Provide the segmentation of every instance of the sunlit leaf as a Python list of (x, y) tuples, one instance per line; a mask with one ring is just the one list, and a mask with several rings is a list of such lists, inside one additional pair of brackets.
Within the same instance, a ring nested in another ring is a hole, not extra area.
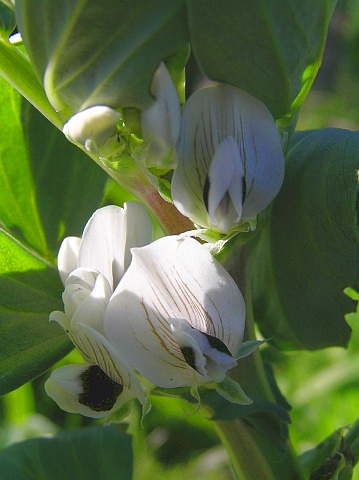
[(35, 189), (20, 117), (22, 97), (6, 82), (0, 77), (0, 121), (1, 125), (0, 134), (0, 222), (15, 233), (18, 238), (25, 241), (39, 252), (46, 252), (47, 248), (45, 234), (39, 216), (35, 199)]
[(27, 50), (38, 74), (44, 84), (46, 93), (55, 108), (68, 115), (93, 105), (104, 104), (112, 107), (125, 106), (143, 107), (151, 102), (149, 90), (152, 75), (161, 60), (167, 57), (186, 44), (187, 40), (184, 5), (182, 0), (153, 0), (144, 2), (140, 0), (106, 0), (99, 2), (95, 0), (67, 0), (60, 3), (49, 0), (38, 0), (31, 2), (19, 0), (16, 3), (16, 13), (19, 27)]
[(115, 426), (105, 427), (98, 426), (79, 430), (74, 430), (51, 437), (34, 439), (15, 444), (0, 452), (1, 476), (5, 479), (28, 480), (78, 480), (82, 479), (91, 480), (105, 479), (110, 480), (130, 480), (132, 476), (132, 462), (133, 458), (131, 441), (131, 437), (120, 431)]
[(15, 389), (44, 372), (71, 350), (72, 345), (61, 329), (57, 325), (49, 324), (48, 318), (50, 311), (62, 308), (61, 296), (62, 286), (57, 270), (49, 265), (6, 233), (0, 230), (0, 396)]
[(27, 102), (6, 82), (0, 78), (0, 179), (1, 183), (0, 198), (0, 223), (20, 240), (25, 242), (46, 258), (55, 258), (61, 239), (67, 235), (79, 235), (88, 218), (100, 204), (106, 175), (93, 161), (78, 148), (68, 142), (64, 135)]
[(108, 177), (104, 171), (97, 165), (83, 152), (68, 141), (62, 133), (51, 124), (34, 108), (28, 102), (24, 102), (21, 111), (24, 124), (24, 133), (36, 194), (36, 202), (46, 238), (48, 249), (56, 254), (60, 243), (65, 236), (74, 235), (80, 236), (84, 226), (88, 219), (99, 206), (102, 198), (105, 182)]

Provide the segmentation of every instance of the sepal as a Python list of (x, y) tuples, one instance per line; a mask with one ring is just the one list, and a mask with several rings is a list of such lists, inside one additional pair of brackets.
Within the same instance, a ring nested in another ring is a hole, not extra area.
[(248, 356), (252, 353), (259, 348), (259, 346), (269, 341), (267, 340), (251, 340), (242, 343), (238, 351), (233, 357), (237, 360), (244, 358)]
[(232, 379), (226, 376), (224, 381), (220, 383), (214, 383), (212, 387), (217, 393), (230, 402), (236, 404), (244, 405), (248, 405), (252, 403), (252, 399), (248, 397), (238, 383)]

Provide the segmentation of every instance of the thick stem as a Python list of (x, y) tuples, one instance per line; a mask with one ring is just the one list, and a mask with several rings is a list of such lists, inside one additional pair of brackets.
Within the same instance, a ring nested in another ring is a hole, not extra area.
[(216, 429), (226, 449), (238, 479), (243, 480), (278, 480), (274, 477), (268, 462), (253, 436), (252, 428), (246, 424), (245, 420), (238, 419), (230, 422), (222, 421), (216, 421)]
[[(303, 477), (293, 450), (289, 440), (285, 438), (285, 423), (274, 411), (259, 408), (258, 412), (250, 414), (232, 421), (216, 421), (216, 427), (229, 455), (238, 478), (242, 480), (271, 480), (284, 479), (299, 480)], [(237, 381), (248, 395), (258, 401), (277, 403), (262, 360), (261, 354), (258, 350), (251, 355), (239, 361), (237, 366), (231, 373), (231, 377)], [(244, 247), (239, 256), (235, 250), (224, 262), (226, 267), (237, 282), (245, 298), (247, 310), (245, 340), (251, 340), (255, 338), (251, 291), (246, 280), (249, 278), (248, 261), (245, 262), (246, 252)]]
[(179, 234), (193, 229), (193, 223), (186, 217), (181, 214), (172, 203), (166, 202), (152, 185), (142, 183), (137, 181), (135, 185), (126, 187), (123, 183), (120, 183), (121, 179), (117, 182), (121, 184), (143, 202), (146, 207), (150, 210), (166, 235), (170, 235)]

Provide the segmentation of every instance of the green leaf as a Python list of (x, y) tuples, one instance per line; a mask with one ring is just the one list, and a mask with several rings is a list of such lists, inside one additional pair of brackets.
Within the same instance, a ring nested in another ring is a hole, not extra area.
[(196, 57), (206, 75), (213, 80), (234, 85), (247, 91), (264, 102), (275, 118), (280, 118), (290, 113), (292, 104), (298, 96), (296, 109), (303, 100), (320, 66), (331, 10), (329, 0), (318, 0), (314, 2), (310, 0), (274, 0), (270, 1), (256, 0), (249, 2), (234, 0), (213, 1), (203, 0), (187, 0), (189, 29), (191, 44)]
[(0, 37), (3, 37), (7, 39), (7, 38), (13, 31), (16, 25), (15, 15), (12, 9), (11, 9), (2, 3), (0, 1)]
[(48, 251), (57, 253), (60, 241), (65, 237), (72, 235), (80, 236), (87, 221), (95, 210), (100, 206), (105, 184), (108, 176), (99, 166), (80, 149), (68, 141), (64, 135), (44, 118), (29, 102), (23, 102), (21, 116), (23, 120), (25, 142), (35, 187), (36, 201), (41, 222), (44, 230)]
[(225, 377), (224, 381), (220, 383), (215, 383), (214, 388), (218, 394), (228, 401), (235, 404), (244, 405), (249, 405), (252, 403), (252, 399), (247, 396), (239, 384), (235, 381), (229, 377)]
[(46, 252), (47, 248), (45, 236), (38, 213), (35, 201), (35, 189), (33, 181), (20, 117), (22, 98), (7, 82), (0, 78), (0, 181), (1, 185), (0, 196), (0, 222), (15, 233), (20, 240), (24, 240), (35, 249), (40, 252)]
[(38, 438), (15, 444), (0, 452), (1, 476), (5, 479), (28, 480), (78, 480), (82, 479), (91, 480), (105, 479), (110, 480), (130, 480), (132, 476), (132, 465), (133, 457), (131, 441), (131, 437), (120, 431), (115, 426), (105, 427), (96, 426), (91, 428), (66, 432), (50, 438)]
[(344, 429), (342, 428), (335, 431), (315, 447), (302, 453), (298, 458), (298, 460), (304, 473), (309, 477), (312, 472), (320, 467), (328, 458), (333, 457), (335, 453), (340, 447), (341, 442), (343, 439), (343, 435)]
[(336, 129), (304, 132), (295, 135), (289, 151), (284, 184), (281, 191), (273, 203), (269, 222), (251, 251), (250, 265), (251, 273), (250, 283), (252, 292), (254, 316), (264, 336), (270, 336), (276, 344), (283, 348), (298, 349), (317, 349), (332, 346), (346, 346), (350, 337), (350, 328), (344, 320), (344, 314), (355, 309), (353, 300), (343, 293), (345, 287), (358, 288), (359, 268), (358, 195), (358, 166), (359, 133)]
[(27, 102), (6, 82), (0, 78), (0, 180), (2, 186), (0, 192), (0, 221), (5, 228), (13, 233), (17, 238), (33, 248), (45, 258), (55, 258), (62, 237), (70, 235), (80, 235), (87, 220), (100, 203), (106, 178), (106, 174), (82, 151), (66, 140), (65, 136)]
[(26, 248), (4, 231), (0, 230), (0, 396), (18, 387), (41, 374), (68, 353), (72, 348), (72, 344), (60, 328), (54, 324), (49, 324), (48, 315), (53, 310), (62, 309), (61, 294), (63, 288), (56, 269), (50, 266), (35, 254)]
[(39, 76), (43, 81), (46, 93), (54, 108), (66, 115), (70, 115), (77, 111), (94, 105), (103, 104), (113, 107), (130, 106), (141, 108), (149, 105), (151, 101), (149, 89), (153, 73), (161, 60), (171, 55), (187, 43), (187, 35), (183, 0), (124, 0), (120, 1), (108, 0), (69, 0), (58, 3), (51, 0), (36, 0), (32, 2), (17, 0), (16, 5), (16, 14), (19, 28), (28, 53)]

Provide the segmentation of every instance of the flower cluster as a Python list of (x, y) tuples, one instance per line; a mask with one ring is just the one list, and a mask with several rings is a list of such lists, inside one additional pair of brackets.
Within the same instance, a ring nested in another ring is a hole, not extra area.
[[(148, 392), (153, 388), (192, 387), (193, 394), (198, 386), (213, 388), (230, 401), (240, 403), (251, 402), (240, 386), (226, 375), (242, 356), (249, 354), (256, 346), (256, 341), (242, 347), (245, 320), (245, 304), (240, 290), (227, 272), (213, 257), (208, 248), (187, 235), (166, 237), (151, 242), (152, 232), (151, 221), (141, 204), (130, 202), (123, 207), (109, 206), (96, 211), (85, 227), (82, 238), (69, 237), (64, 240), (58, 256), (58, 266), (65, 289), (63, 294), (64, 312), (52, 312), (49, 318), (63, 328), (84, 359), (84, 364), (67, 365), (54, 371), (45, 385), (47, 392), (64, 410), (94, 417), (108, 417), (111, 421), (123, 415), (131, 399), (138, 398), (145, 414), (149, 407)], [(227, 85), (205, 88), (192, 94), (181, 111), (179, 97), (166, 66), (162, 62), (154, 75), (151, 90), (154, 102), (140, 114), (142, 142), (136, 144), (135, 151), (120, 136), (122, 118), (120, 113), (106, 106), (95, 106), (73, 116), (63, 128), (68, 139), (101, 158), (120, 155), (123, 149), (151, 175), (151, 171), (164, 172), (174, 169), (171, 184), (173, 202), (179, 211), (193, 221), (203, 239), (212, 231), (212, 238), (228, 239), (235, 233), (255, 228), (256, 215), (269, 205), (281, 187), (284, 171), (284, 160), (280, 137), (271, 114), (261, 102), (238, 88)]]
[[(130, 399), (137, 398), (146, 409), (146, 389), (150, 385), (165, 388), (208, 386), (226, 383), (226, 372), (236, 365), (236, 356), (241, 347), (245, 322), (245, 305), (240, 291), (232, 278), (203, 245), (190, 237), (170, 236), (151, 242), (151, 222), (144, 208), (137, 202), (128, 202), (124, 207), (108, 206), (96, 211), (85, 227), (82, 238), (70, 237), (65, 239), (59, 251), (58, 267), (65, 289), (63, 294), (64, 312), (52, 312), (49, 318), (63, 328), (83, 357), (85, 363), (64, 366), (54, 371), (46, 383), (46, 391), (64, 411), (75, 412), (94, 418), (107, 417), (114, 419)], [(249, 401), (238, 385), (235, 401), (245, 403)]]
[[(190, 96), (181, 114), (179, 97), (166, 66), (162, 62), (154, 74), (151, 91), (154, 101), (152, 105), (141, 112), (141, 126), (143, 143), (133, 156), (147, 168), (155, 167), (160, 171), (174, 170), (171, 186), (173, 202), (180, 212), (191, 219), (198, 228), (212, 231), (225, 236), (240, 231), (254, 230), (256, 215), (266, 208), (277, 194), (283, 182), (284, 162), (281, 139), (272, 116), (264, 104), (243, 90), (227, 85), (203, 88)], [(84, 146), (93, 153), (109, 152), (116, 147), (118, 133), (115, 127), (121, 115), (108, 107), (96, 106), (74, 115), (63, 129), (69, 139)]]

